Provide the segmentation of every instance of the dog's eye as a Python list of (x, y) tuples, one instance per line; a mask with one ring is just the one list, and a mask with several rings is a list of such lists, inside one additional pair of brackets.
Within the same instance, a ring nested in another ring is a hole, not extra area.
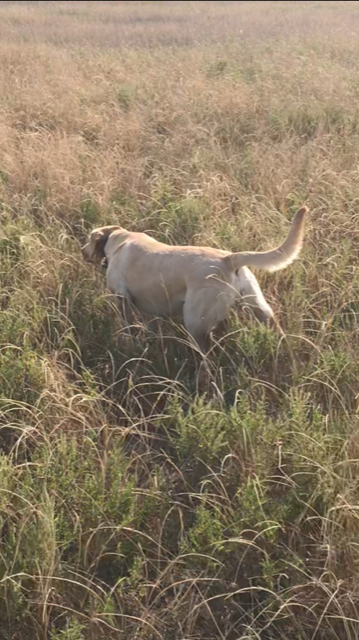
[(239, 272), (239, 271), (237, 268), (235, 271), (235, 274), (238, 278)]

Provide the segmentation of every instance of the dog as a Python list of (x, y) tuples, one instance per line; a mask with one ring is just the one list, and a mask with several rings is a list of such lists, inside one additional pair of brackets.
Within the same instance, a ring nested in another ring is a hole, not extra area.
[(271, 308), (266, 301), (255, 277), (248, 267), (263, 269), (271, 272), (285, 268), (297, 258), (302, 248), (306, 217), (309, 209), (303, 205), (296, 213), (285, 241), (276, 249), (264, 252), (246, 252), (232, 253), (228, 251), (207, 247), (167, 245), (154, 239), (145, 233), (128, 231), (117, 225), (100, 227), (92, 231), (82, 253), (85, 260), (100, 265), (105, 258), (107, 265), (106, 277), (108, 289), (119, 298), (126, 321), (133, 322), (132, 304), (141, 313), (157, 318), (181, 317), (188, 332), (202, 353), (207, 354), (211, 332), (226, 319), (230, 310), (238, 299), (250, 306), (261, 322), (277, 328), (282, 333)]

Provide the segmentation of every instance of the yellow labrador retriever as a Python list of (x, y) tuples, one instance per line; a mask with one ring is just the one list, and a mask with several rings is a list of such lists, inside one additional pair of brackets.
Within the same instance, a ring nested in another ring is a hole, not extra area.
[(257, 280), (248, 267), (274, 271), (284, 268), (293, 262), (300, 253), (303, 241), (305, 220), (308, 209), (303, 205), (295, 215), (286, 240), (278, 248), (265, 252), (243, 252), (235, 253), (208, 247), (186, 246), (171, 246), (157, 241), (144, 233), (128, 231), (119, 226), (106, 226), (93, 230), (87, 244), (81, 249), (85, 259), (98, 264), (107, 258), (107, 285), (110, 291), (121, 299), (126, 320), (132, 322), (131, 303), (142, 313), (158, 317), (182, 317), (187, 330), (203, 353), (207, 352), (208, 339), (212, 330), (225, 320), (231, 307), (240, 299), (250, 306), (260, 321), (276, 326), (273, 311), (265, 300)]

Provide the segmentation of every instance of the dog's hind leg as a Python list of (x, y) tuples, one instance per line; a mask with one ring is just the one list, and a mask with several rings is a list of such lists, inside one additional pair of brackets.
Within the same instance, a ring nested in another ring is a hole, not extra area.
[(272, 309), (265, 299), (258, 282), (254, 275), (246, 266), (238, 270), (236, 288), (240, 294), (242, 305), (251, 309), (256, 317), (261, 323), (276, 329), (283, 335), (283, 332), (276, 320)]

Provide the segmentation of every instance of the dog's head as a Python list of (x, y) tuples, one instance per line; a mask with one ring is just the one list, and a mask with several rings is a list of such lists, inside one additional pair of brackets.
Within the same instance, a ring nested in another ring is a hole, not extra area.
[(105, 254), (105, 247), (110, 235), (115, 231), (122, 228), (119, 226), (114, 225), (110, 226), (106, 226), (98, 228), (92, 231), (89, 237), (88, 243), (84, 245), (81, 250), (85, 260), (97, 264), (101, 264), (106, 255)]

